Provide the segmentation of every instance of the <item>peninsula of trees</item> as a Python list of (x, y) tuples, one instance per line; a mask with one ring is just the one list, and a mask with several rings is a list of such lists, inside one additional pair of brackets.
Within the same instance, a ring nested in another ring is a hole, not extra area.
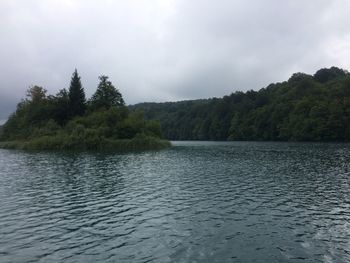
[(237, 92), (222, 98), (163, 103), (143, 103), (131, 106), (132, 110), (143, 110), (147, 119), (160, 121), (163, 133), (167, 139), (176, 140), (250, 140), (273, 141), (350, 141), (350, 74), (345, 70), (333, 67), (321, 69), (313, 75), (309, 75), (302, 73), (295, 73), (287, 81), (270, 85), (257, 91)]
[(59, 91), (55, 96), (48, 95), (44, 88), (37, 86), (30, 87), (27, 92), (27, 97), (18, 104), (16, 110), (1, 128), (0, 137), (0, 148), (6, 148), (40, 150), (131, 150), (158, 149), (170, 146), (168, 141), (160, 139), (161, 135), (160, 125), (158, 121), (146, 121), (141, 111), (130, 112), (126, 106), (121, 94), (113, 85), (107, 76), (100, 76), (97, 89), (91, 98), (87, 101), (77, 70), (75, 70), (72, 77), (69, 90), (64, 89)]

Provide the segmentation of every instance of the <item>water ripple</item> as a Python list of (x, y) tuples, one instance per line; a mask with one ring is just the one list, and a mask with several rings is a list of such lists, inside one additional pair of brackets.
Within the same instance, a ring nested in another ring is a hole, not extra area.
[(350, 262), (350, 144), (257, 143), (177, 142), (173, 148), (165, 151), (121, 154), (85, 153), (34, 153), (0, 150), (0, 262), (240, 262)]

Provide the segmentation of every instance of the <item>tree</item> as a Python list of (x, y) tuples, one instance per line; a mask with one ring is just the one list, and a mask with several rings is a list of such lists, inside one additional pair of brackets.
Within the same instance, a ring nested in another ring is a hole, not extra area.
[(331, 80), (335, 79), (339, 77), (343, 77), (347, 75), (348, 73), (348, 72), (342, 69), (336, 67), (332, 67), (330, 68), (323, 68), (317, 71), (314, 75), (314, 79), (319, 82), (324, 83), (325, 83)]
[(62, 89), (55, 95), (57, 96), (49, 96), (51, 112), (52, 117), (58, 124), (63, 125), (69, 120), (70, 114), (70, 105), (69, 94), (67, 90), (66, 89)]
[(71, 78), (71, 82), (68, 95), (69, 97), (69, 104), (70, 114), (73, 118), (73, 116), (82, 115), (85, 113), (86, 106), (86, 102), (85, 93), (81, 83), (80, 78), (76, 69), (75, 70)]
[(125, 103), (120, 92), (115, 88), (111, 82), (112, 81), (109, 81), (107, 76), (99, 76), (100, 82), (95, 93), (93, 95), (90, 101), (91, 107), (94, 109), (102, 108), (109, 109), (110, 107), (117, 106), (123, 106), (126, 104)]
[(27, 91), (27, 97), (31, 100), (29, 101), (36, 102), (45, 99), (46, 97), (47, 90), (39, 86), (31, 86)]

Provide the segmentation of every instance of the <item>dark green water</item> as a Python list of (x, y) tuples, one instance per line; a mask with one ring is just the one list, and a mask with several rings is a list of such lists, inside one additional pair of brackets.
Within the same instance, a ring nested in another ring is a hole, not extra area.
[(156, 152), (116, 154), (82, 153), (31, 153), (19, 151), (0, 150), (0, 262), (350, 262), (350, 144), (272, 143), (233, 142), (229, 143), (191, 142), (176, 142), (172, 149)]

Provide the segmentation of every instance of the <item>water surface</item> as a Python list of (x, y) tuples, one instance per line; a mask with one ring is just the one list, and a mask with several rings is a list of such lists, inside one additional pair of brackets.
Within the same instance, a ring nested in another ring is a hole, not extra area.
[(350, 144), (223, 142), (175, 142), (173, 148), (162, 151), (118, 154), (104, 153), (40, 153), (5, 150), (0, 150), (0, 262), (350, 262)]

